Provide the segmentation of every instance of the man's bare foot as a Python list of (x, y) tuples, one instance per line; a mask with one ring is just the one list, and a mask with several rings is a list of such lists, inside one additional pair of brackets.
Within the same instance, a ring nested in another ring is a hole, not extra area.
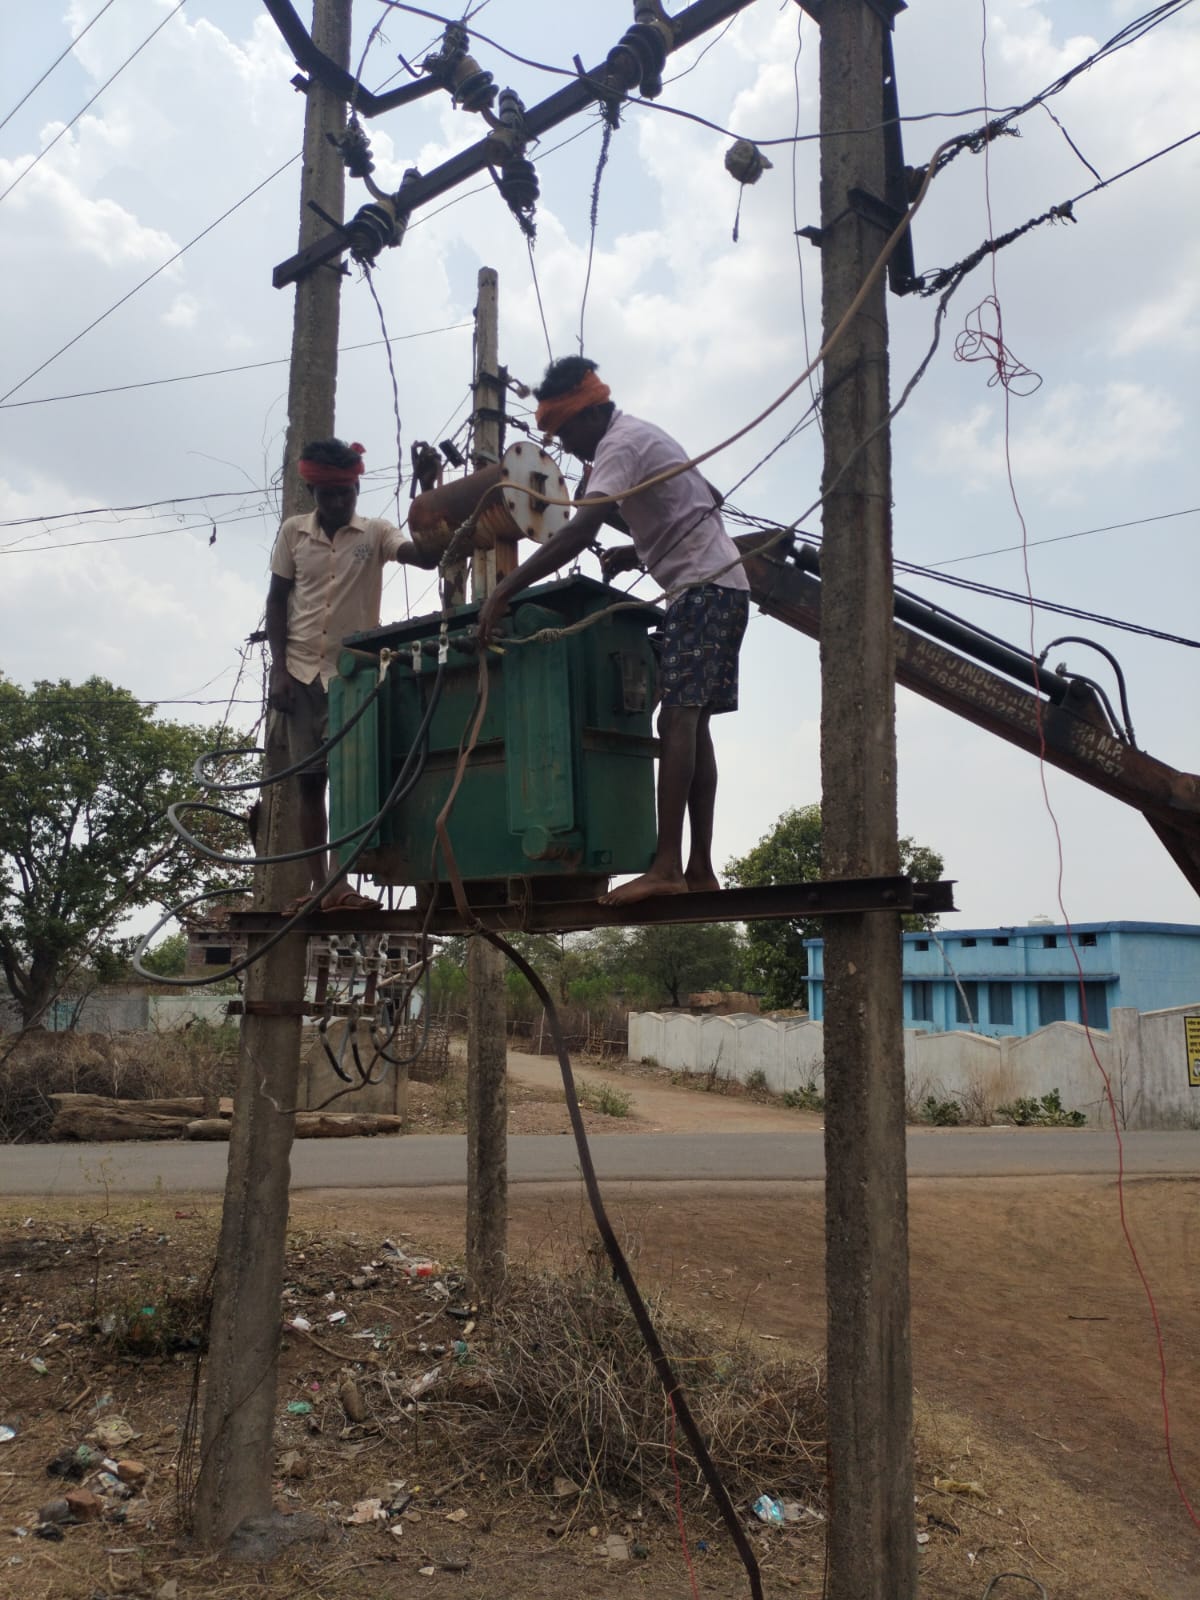
[(319, 903), (314, 903), (313, 892), (309, 890), (286, 904), (281, 910), (281, 914), (287, 918), (298, 914), (301, 910), (306, 909), (313, 914), (317, 913), (320, 908)]
[(321, 903), (321, 912), (342, 912), (379, 909), (379, 902), (371, 899), (346, 885), (342, 885), (325, 896)]
[(720, 881), (712, 870), (699, 871), (689, 867), (685, 873), (685, 879), (689, 893), (704, 893), (720, 891), (721, 886)]
[(611, 906), (622, 906), (636, 903), (653, 896), (683, 894), (688, 892), (689, 886), (682, 873), (663, 873), (652, 868), (644, 874), (600, 897), (600, 903)]

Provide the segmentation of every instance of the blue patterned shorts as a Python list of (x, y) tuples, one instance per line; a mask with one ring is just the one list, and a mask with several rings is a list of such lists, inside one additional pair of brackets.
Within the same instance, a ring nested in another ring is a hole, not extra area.
[(663, 706), (696, 707), (715, 713), (736, 711), (738, 704), (738, 658), (749, 615), (749, 593), (707, 583), (688, 589), (671, 604), (666, 614), (661, 672)]

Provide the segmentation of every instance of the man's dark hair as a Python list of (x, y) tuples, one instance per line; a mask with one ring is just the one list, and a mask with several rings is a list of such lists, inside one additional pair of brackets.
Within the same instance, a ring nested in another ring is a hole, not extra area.
[(341, 469), (349, 469), (359, 464), (362, 459), (361, 454), (344, 441), (336, 438), (309, 442), (301, 451), (300, 459), (320, 465)]
[(534, 396), (539, 402), (556, 398), (572, 391), (582, 382), (588, 373), (597, 371), (597, 363), (583, 356), (568, 356), (551, 362), (547, 367), (541, 384), (534, 391)]

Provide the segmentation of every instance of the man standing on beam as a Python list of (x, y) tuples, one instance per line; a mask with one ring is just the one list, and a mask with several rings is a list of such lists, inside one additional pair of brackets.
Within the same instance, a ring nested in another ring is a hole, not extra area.
[[(690, 468), (642, 490), (636, 487), (690, 459), (681, 446), (659, 427), (616, 409), (593, 361), (570, 356), (551, 363), (537, 391), (537, 425), (587, 466), (577, 512), (562, 530), (499, 583), (480, 611), (479, 632), (486, 643), (515, 595), (582, 554), (607, 520), (629, 535), (633, 543), (600, 553), (605, 580), (642, 565), (667, 596), (659, 721), (658, 836), (654, 859), (645, 873), (602, 897), (605, 904), (627, 905), (655, 895), (717, 890), (720, 886), (710, 859), (718, 773), (709, 722), (713, 715), (738, 709), (738, 656), (749, 615), (749, 586), (737, 549), (724, 528), (715, 492), (699, 472)], [(684, 815), (690, 823), (690, 853), (683, 862)], [(614, 498), (621, 518), (614, 521), (610, 502)]]

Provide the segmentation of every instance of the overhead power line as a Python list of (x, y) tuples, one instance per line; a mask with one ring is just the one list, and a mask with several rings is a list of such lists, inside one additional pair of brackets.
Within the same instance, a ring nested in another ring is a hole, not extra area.
[(929, 563), (930, 568), (939, 568), (1042, 545), (1068, 541), (1110, 531), (1115, 531), (1200, 513), (1200, 506), (1088, 529), (1066, 534), (1028, 541), (1026, 545), (1019, 544), (966, 554)]
[[(71, 400), (101, 396), (214, 377), (241, 373), (289, 363), (290, 358), (274, 358), (269, 360), (210, 370), (93, 389), (8, 402), (0, 405), (0, 409), (13, 409)], [(465, 321), (455, 324), (391, 337), (392, 344), (472, 327), (473, 323)], [(338, 355), (380, 346), (386, 341), (374, 340), (368, 342), (339, 347)]]
[(0, 398), (1, 405), (117, 310), (270, 183), (300, 159), (302, 152), (297, 152), (231, 206), (90, 323), (3, 394)]
[(104, 5), (69, 43), (0, 122), (1, 130), (21, 108), (61, 62), (74, 50), (76, 46), (111, 6), (115, 0), (106, 0)]
[(111, 84), (182, 8), (186, 0), (178, 0), (177, 4), (95, 92), (80, 110), (71, 119), (38, 153), (0, 195), (0, 204), (15, 189), (80, 119)]

